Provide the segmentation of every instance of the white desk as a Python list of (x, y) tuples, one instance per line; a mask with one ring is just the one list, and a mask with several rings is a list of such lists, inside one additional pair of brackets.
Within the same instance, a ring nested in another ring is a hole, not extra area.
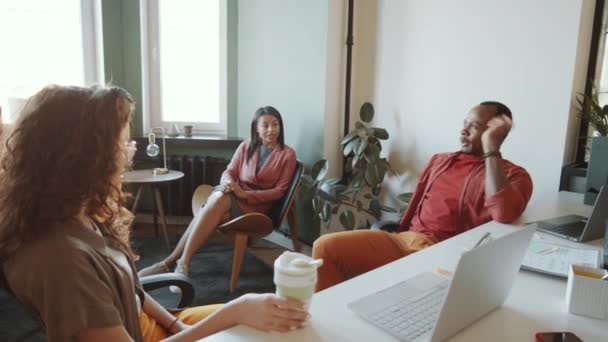
[[(265, 333), (243, 326), (238, 326), (210, 337), (205, 340), (226, 342), (240, 341), (396, 341), (393, 337), (364, 321), (347, 308), (347, 303), (422, 272), (431, 271), (438, 267), (453, 270), (456, 264), (457, 257), (464, 248), (468, 248), (486, 231), (491, 231), (493, 236), (499, 236), (518, 228), (492, 222), (448, 240), (316, 294), (312, 301), (311, 312), (312, 318), (309, 326), (303, 329), (285, 334)], [(504, 305), (454, 336), (450, 341), (534, 341), (534, 333), (541, 331), (572, 331), (587, 342), (600, 341), (608, 341), (608, 321), (592, 319), (570, 314), (566, 310), (565, 300), (566, 280), (522, 270), (518, 275), (509, 296)], [(561, 193), (558, 199), (536, 203), (530, 203), (529, 210), (523, 215), (522, 222), (552, 217), (567, 213), (589, 214), (591, 208), (582, 204), (582, 196), (568, 193)], [(599, 239), (593, 244), (600, 245)], [(551, 238), (543, 234), (543, 238)]]

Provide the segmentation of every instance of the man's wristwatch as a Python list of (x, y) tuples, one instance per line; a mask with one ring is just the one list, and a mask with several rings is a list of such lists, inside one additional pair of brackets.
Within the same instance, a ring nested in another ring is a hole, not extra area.
[(492, 156), (495, 156), (501, 159), (502, 159), (502, 155), (500, 151), (489, 151), (491, 152), (487, 152), (482, 155), (482, 158), (485, 159)]

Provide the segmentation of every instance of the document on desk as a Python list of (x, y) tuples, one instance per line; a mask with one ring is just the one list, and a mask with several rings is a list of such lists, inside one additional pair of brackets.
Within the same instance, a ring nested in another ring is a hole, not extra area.
[(528, 250), (522, 263), (522, 268), (567, 278), (569, 270), (571, 264), (595, 268), (599, 267), (599, 251), (595, 249), (585, 249), (573, 248), (533, 238), (529, 245)]

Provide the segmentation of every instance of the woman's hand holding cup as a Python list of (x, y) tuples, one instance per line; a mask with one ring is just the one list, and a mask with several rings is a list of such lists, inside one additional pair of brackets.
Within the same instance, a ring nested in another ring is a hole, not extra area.
[(235, 319), (237, 323), (247, 325), (260, 330), (267, 331), (287, 332), (291, 330), (302, 328), (309, 316), (308, 312), (304, 308), (304, 304), (300, 301), (288, 298), (284, 298), (274, 294), (247, 294), (240, 297), (228, 305), (234, 305), (236, 315)]

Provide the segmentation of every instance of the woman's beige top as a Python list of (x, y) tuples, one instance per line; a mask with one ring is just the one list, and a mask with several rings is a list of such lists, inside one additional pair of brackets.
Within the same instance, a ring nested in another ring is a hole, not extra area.
[[(8, 283), (14, 295), (36, 315), (43, 324), (49, 341), (65, 341), (74, 340), (78, 332), (86, 328), (97, 328), (123, 325), (131, 337), (136, 341), (142, 340), (139, 324), (138, 305), (136, 299), (136, 291), (143, 304), (143, 290), (135, 272), (134, 264), (129, 260), (131, 275), (113, 260), (110, 251), (110, 239), (101, 236), (77, 222), (67, 222), (49, 227), (48, 233), (35, 240), (22, 245), (14, 255), (4, 263), (3, 268)], [(104, 226), (99, 225), (103, 235), (107, 236)]]

